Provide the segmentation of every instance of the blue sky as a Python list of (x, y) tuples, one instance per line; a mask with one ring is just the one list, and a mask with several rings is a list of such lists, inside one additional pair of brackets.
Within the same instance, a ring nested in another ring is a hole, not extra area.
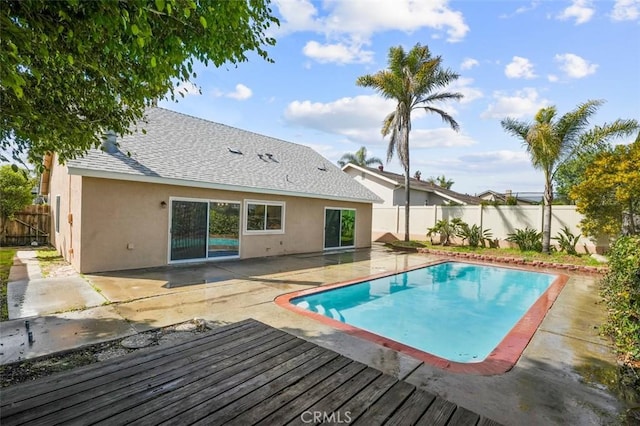
[(519, 141), (502, 130), (500, 120), (507, 116), (529, 121), (540, 107), (555, 105), (562, 114), (591, 98), (607, 100), (594, 118), (595, 125), (621, 118), (640, 118), (640, 0), (596, 1), (579, 0), (559, 1), (334, 0), (321, 2), (302, 0), (277, 0), (271, 5), (282, 25), (271, 32), (278, 44), (269, 50), (273, 65), (252, 54), (248, 62), (216, 68), (199, 66), (193, 83), (180, 87), (186, 96), (177, 103), (162, 101), (160, 106), (206, 119), (312, 147), (334, 163), (345, 153), (366, 146), (370, 154), (383, 159), (386, 170), (402, 173), (397, 157), (386, 163), (387, 140), (380, 135), (381, 121), (394, 107), (393, 102), (383, 100), (372, 91), (355, 85), (356, 77), (386, 68), (389, 47), (401, 45), (408, 50), (417, 43), (428, 45), (433, 54), (442, 56), (445, 66), (461, 75), (452, 88), (464, 94), (463, 101), (440, 105), (457, 120), (462, 128), (458, 134), (447, 128), (437, 116), (415, 111), (411, 136), (411, 173), (420, 170), (424, 178), (443, 174), (455, 181), (452, 189), (472, 195), (486, 190), (543, 191), (542, 173), (534, 171)]

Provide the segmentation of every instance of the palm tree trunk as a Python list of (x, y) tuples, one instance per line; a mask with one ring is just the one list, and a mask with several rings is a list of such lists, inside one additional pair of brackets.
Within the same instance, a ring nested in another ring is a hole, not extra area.
[(544, 197), (544, 211), (543, 224), (542, 247), (542, 252), (548, 254), (549, 254), (550, 250), (550, 243), (552, 211), (553, 193), (553, 188), (551, 180), (547, 177), (546, 179)]
[(410, 227), (409, 219), (410, 217), (410, 200), (409, 169), (407, 166), (405, 169), (405, 234), (404, 241), (409, 241)]

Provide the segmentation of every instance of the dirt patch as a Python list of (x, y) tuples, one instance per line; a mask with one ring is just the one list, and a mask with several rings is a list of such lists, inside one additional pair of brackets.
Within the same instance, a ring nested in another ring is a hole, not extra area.
[(0, 387), (6, 387), (38, 379), (56, 373), (69, 370), (87, 365), (120, 357), (150, 347), (172, 344), (192, 339), (196, 336), (219, 326), (200, 319), (196, 319), (186, 322), (138, 334), (149, 343), (143, 348), (134, 349), (125, 347), (122, 343), (126, 338), (100, 343), (61, 353), (54, 354), (0, 366)]

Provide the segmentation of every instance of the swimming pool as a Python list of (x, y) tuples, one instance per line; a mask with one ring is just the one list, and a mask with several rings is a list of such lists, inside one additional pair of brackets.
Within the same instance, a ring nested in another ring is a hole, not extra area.
[(505, 370), (505, 360), (513, 365), (530, 339), (566, 280), (566, 276), (509, 268), (457, 262), (440, 262), (429, 266), (355, 283), (347, 283), (328, 289), (316, 289), (284, 296), (287, 303), (280, 304), (338, 327), (442, 366), (457, 366), (465, 372), (464, 365), (483, 364), (480, 369), (489, 371), (499, 365), (499, 370)]

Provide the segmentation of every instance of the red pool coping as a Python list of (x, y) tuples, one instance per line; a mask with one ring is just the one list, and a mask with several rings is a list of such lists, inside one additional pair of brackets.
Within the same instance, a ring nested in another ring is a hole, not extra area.
[[(482, 375), (493, 375), (505, 373), (512, 369), (520, 357), (544, 318), (569, 279), (569, 275), (545, 271), (541, 271), (537, 268), (529, 267), (517, 267), (505, 266), (472, 261), (457, 262), (449, 260), (439, 260), (394, 272), (387, 272), (351, 280), (285, 294), (276, 297), (275, 303), (279, 306), (302, 315), (309, 317), (322, 323), (350, 334), (408, 355), (425, 363), (445, 370), (449, 372)], [(462, 263), (527, 271), (548, 273), (558, 276), (549, 287), (527, 311), (497, 346), (483, 361), (474, 363), (464, 363), (452, 361), (417, 349), (393, 340), (341, 322), (317, 313), (300, 308), (290, 303), (292, 299), (358, 283), (373, 280), (442, 263)]]

